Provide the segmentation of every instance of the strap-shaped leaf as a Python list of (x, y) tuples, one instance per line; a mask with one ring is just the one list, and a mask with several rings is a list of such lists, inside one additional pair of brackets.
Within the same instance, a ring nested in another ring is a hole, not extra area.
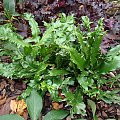
[(120, 56), (120, 45), (117, 45), (117, 46), (111, 49), (107, 54), (108, 57), (111, 56), (113, 57), (118, 55), (119, 54)]
[(7, 40), (12, 43), (16, 44), (18, 47), (23, 46), (23, 47), (28, 46), (29, 46), (29, 44), (23, 41), (23, 37), (20, 35), (12, 31), (11, 26), (8, 25), (10, 24), (5, 24), (7, 25), (0, 26), (0, 40)]
[(94, 42), (91, 48), (91, 52), (90, 56), (92, 67), (97, 61), (98, 57), (97, 57), (100, 49), (100, 45), (102, 40), (102, 36), (98, 36), (96, 40)]
[(111, 49), (107, 54), (106, 58), (108, 61), (109, 62), (105, 62), (102, 66), (100, 70), (100, 73), (106, 73), (110, 71), (116, 70), (116, 69), (120, 68), (120, 45), (117, 45), (117, 46)]
[(45, 116), (43, 120), (61, 120), (66, 117), (69, 113), (68, 111), (62, 110), (53, 110), (49, 112), (45, 115)]
[(62, 46), (62, 48), (64, 48), (70, 52), (71, 61), (77, 65), (78, 69), (83, 70), (84, 68), (85, 61), (82, 55), (75, 49), (71, 47), (71, 48), (66, 46)]
[(101, 68), (100, 71), (100, 73), (105, 73), (116, 70), (116, 69), (120, 68), (120, 56), (114, 56), (116, 57), (112, 58), (112, 60), (108, 62), (105, 62)]
[(12, 14), (15, 14), (15, 0), (3, 0), (4, 8), (4, 9), (8, 11)]
[(88, 98), (88, 102), (87, 100), (88, 104), (92, 110), (93, 116), (94, 118), (96, 110), (96, 106), (95, 102), (89, 99)]
[(42, 106), (42, 97), (34, 90), (33, 90), (30, 95), (26, 100), (27, 108), (30, 116), (32, 120), (38, 120), (40, 112), (41, 112), (43, 104)]
[(0, 116), (0, 120), (23, 120), (25, 119), (20, 116), (16, 114), (9, 114), (7, 115)]
[(49, 70), (50, 76), (55, 76), (68, 74), (68, 71), (63, 69), (61, 70), (54, 69), (50, 71)]
[(28, 20), (29, 24), (31, 28), (33, 38), (35, 38), (39, 36), (40, 32), (40, 30), (38, 24), (34, 19), (33, 15), (29, 13), (30, 14), (26, 13), (23, 15), (25, 15), (25, 19)]

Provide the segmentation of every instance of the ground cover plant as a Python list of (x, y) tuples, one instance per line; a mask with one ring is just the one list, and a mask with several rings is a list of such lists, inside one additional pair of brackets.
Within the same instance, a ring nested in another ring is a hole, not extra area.
[[(19, 79), (24, 80), (27, 84), (27, 88), (18, 99), (24, 99), (26, 102), (28, 111), (30, 116), (32, 120), (37, 120), (42, 109), (43, 104), (42, 99), (46, 92), (49, 92), (52, 102), (64, 102), (65, 106), (64, 110), (58, 110), (56, 111), (52, 110), (42, 119), (45, 120), (49, 119), (53, 120), (65, 118), (69, 113), (73, 119), (75, 114), (79, 114), (81, 119), (85, 117), (83, 116), (87, 116), (86, 111), (86, 105), (90, 106), (93, 115), (93, 119), (97, 119), (96, 114), (96, 101), (101, 100), (110, 103), (120, 104), (119, 89), (103, 91), (102, 87), (106, 84), (111, 88), (117, 83), (120, 76), (119, 74), (111, 78), (105, 76), (120, 67), (120, 62), (119, 64), (120, 56), (120, 44), (110, 50), (105, 54), (101, 53), (100, 47), (103, 37), (106, 33), (103, 28), (103, 19), (100, 19), (94, 29), (91, 29), (92, 20), (91, 22), (88, 17), (84, 16), (82, 18), (82, 24), (78, 25), (75, 25), (74, 15), (67, 16), (61, 13), (59, 18), (55, 20), (53, 19), (51, 23), (44, 22), (45, 27), (46, 25), (46, 30), (42, 36), (38, 27), (38, 23), (34, 19), (34, 17), (30, 14), (26, 13), (23, 17), (28, 21), (31, 28), (31, 37), (24, 38), (20, 35), (16, 33), (16, 30), (11, 23), (5, 24), (0, 26), (0, 38), (2, 47), (0, 52), (1, 56), (7, 56), (11, 59), (11, 63), (5, 63), (1, 61), (0, 66), (0, 75), (9, 78), (16, 80)], [(4, 115), (1, 119), (8, 119)], [(11, 116), (6, 116), (11, 117)]]

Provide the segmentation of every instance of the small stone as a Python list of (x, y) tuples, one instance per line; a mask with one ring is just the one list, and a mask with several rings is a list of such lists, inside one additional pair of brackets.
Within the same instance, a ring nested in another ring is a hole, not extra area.
[(113, 72), (111, 72), (108, 74), (112, 77), (116, 77), (115, 76)]

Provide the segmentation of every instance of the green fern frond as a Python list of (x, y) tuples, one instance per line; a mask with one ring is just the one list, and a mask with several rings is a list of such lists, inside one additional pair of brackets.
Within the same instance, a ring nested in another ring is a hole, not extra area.
[(29, 13), (30, 14), (26, 13), (25, 12), (24, 17), (27, 21), (28, 20), (30, 27), (31, 27), (32, 35), (33, 38), (38, 38), (39, 34), (40, 34), (40, 30), (38, 24), (34, 19), (33, 15)]
[(4, 40), (4, 41), (8, 40), (10, 42), (16, 44), (19, 48), (21, 46), (26, 47), (24, 46), (29, 46), (29, 44), (24, 41), (23, 42), (23, 37), (20, 35), (14, 32), (13, 31), (10, 27), (10, 26), (6, 24), (7, 25), (4, 25), (0, 26), (0, 40)]
[(15, 68), (14, 67), (12, 63), (8, 64), (9, 63), (0, 63), (0, 76), (3, 76), (8, 78), (12, 78), (12, 77), (14, 73)]

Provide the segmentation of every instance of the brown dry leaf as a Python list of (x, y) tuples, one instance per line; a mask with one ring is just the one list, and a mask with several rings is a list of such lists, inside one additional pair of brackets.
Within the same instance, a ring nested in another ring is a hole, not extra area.
[(4, 96), (0, 95), (0, 100), (4, 98)]
[(10, 102), (11, 100), (16, 98), (18, 96), (15, 96), (7, 98), (6, 103), (5, 101), (5, 105), (4, 103), (0, 108), (0, 115), (2, 115), (9, 114), (11, 110), (10, 106)]
[(23, 115), (24, 111), (27, 107), (26, 104), (23, 99), (18, 101), (16, 100), (11, 100), (10, 105), (11, 110), (16, 113), (20, 115)]
[(25, 108), (26, 110), (27, 106), (23, 99), (18, 101), (17, 112), (19, 115), (22, 115), (24, 111)]
[(11, 92), (14, 92), (14, 86), (12, 84), (10, 87)]
[(55, 110), (59, 110), (59, 103), (55, 102), (53, 102), (52, 105)]
[(6, 101), (6, 97), (0, 100), (0, 105), (3, 105)]
[(25, 109), (22, 116), (24, 116), (22, 117), (26, 120), (28, 119), (28, 111)]
[(11, 100), (10, 105), (10, 107), (13, 112), (17, 112), (17, 101), (15, 100)]
[(16, 84), (14, 83), (16, 82), (10, 79), (7, 79), (8, 83), (12, 85)]
[(0, 91), (4, 89), (7, 85), (6, 81), (5, 80), (1, 82), (0, 85)]
[(1, 92), (3, 97), (7, 96), (6, 95), (6, 89), (3, 89), (2, 92)]
[(102, 116), (106, 118), (109, 116), (103, 111), (102, 112)]
[(63, 103), (59, 104), (59, 109), (62, 109), (63, 107)]

